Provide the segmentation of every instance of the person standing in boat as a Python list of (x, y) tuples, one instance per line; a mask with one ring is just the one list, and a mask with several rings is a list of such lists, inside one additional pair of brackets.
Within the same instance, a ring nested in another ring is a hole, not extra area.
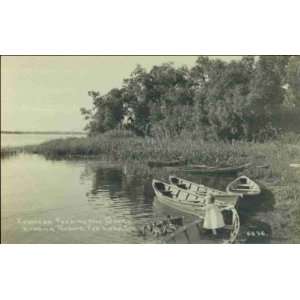
[(215, 197), (211, 194), (209, 193), (206, 198), (206, 202), (205, 215), (203, 227), (205, 229), (212, 230), (213, 235), (217, 235), (217, 229), (222, 228), (226, 225), (225, 224), (223, 216), (219, 208), (216, 206), (215, 201)]

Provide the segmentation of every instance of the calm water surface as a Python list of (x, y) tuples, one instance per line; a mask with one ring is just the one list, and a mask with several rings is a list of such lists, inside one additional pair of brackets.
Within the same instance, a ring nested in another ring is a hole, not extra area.
[(111, 165), (106, 162), (84, 161), (51, 161), (36, 155), (20, 155), (1, 161), (2, 183), (1, 197), (2, 201), (2, 241), (8, 243), (132, 243), (147, 242), (139, 235), (138, 230), (145, 222), (160, 214), (153, 206), (153, 199), (145, 196), (144, 185), (136, 178), (125, 177), (120, 166)]
[(1, 147), (12, 146), (10, 147), (19, 146), (32, 145), (37, 144), (53, 139), (65, 138), (74, 136), (77, 137), (81, 137), (85, 136), (82, 134), (5, 134), (1, 133)]

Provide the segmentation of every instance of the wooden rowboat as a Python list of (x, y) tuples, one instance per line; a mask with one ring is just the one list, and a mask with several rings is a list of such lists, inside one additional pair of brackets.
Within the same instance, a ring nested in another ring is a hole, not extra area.
[[(157, 200), (162, 203), (183, 212), (194, 215), (199, 216), (204, 216), (205, 212), (206, 202), (206, 195), (204, 194), (202, 195), (193, 193), (187, 190), (178, 188), (177, 186), (168, 184), (159, 180), (153, 179), (152, 184), (155, 194)], [(219, 208), (229, 207), (233, 206), (224, 201), (216, 200), (215, 203)]]
[(252, 164), (250, 163), (248, 163), (243, 165), (235, 167), (214, 167), (203, 165), (190, 165), (190, 168), (188, 169), (183, 169), (183, 171), (191, 173), (200, 174), (213, 174), (211, 175), (218, 174), (235, 174), (247, 168)]
[(190, 223), (178, 229), (174, 232), (167, 236), (163, 241), (165, 243), (170, 243), (182, 244), (191, 243), (195, 244), (204, 243), (206, 244), (211, 243), (234, 243), (238, 236), (240, 228), (240, 222), (238, 214), (235, 208), (222, 208), (221, 211), (224, 217), (225, 222), (226, 226), (218, 231), (220, 231), (217, 236), (214, 236), (209, 232), (203, 229), (203, 218), (201, 217)]
[(259, 195), (261, 192), (259, 185), (252, 180), (246, 176), (240, 176), (229, 184), (226, 189), (227, 192), (233, 193), (237, 193), (245, 195)]
[(193, 193), (199, 194), (204, 196), (208, 193), (210, 193), (215, 196), (215, 200), (220, 200), (227, 203), (233, 205), (231, 206), (235, 206), (239, 198), (243, 196), (242, 194), (235, 194), (222, 191), (212, 188), (208, 187), (204, 185), (195, 183), (178, 177), (170, 174), (169, 178), (169, 182), (174, 185), (182, 189), (185, 189)]
[(186, 165), (187, 161), (185, 160), (175, 160), (171, 161), (148, 161), (148, 166), (152, 168), (153, 167), (170, 167), (181, 166)]

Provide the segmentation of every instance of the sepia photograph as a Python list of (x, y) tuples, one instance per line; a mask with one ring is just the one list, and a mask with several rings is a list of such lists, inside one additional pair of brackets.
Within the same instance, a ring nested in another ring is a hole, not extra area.
[(299, 4), (294, 1), (194, 1), (118, 1), (22, 1), (1, 1), (0, 33), (0, 128), (1, 132), (0, 265), (1, 297), (7, 299), (53, 300), (58, 299), (151, 300), (161, 298), (175, 300), (190, 300), (196, 298), (231, 300), (292, 299), (298, 294), (300, 235), (300, 44), (297, 38), (299, 25)]
[(1, 56), (1, 242), (5, 244), (300, 244), (300, 56), (292, 55), (200, 56), (150, 56)]

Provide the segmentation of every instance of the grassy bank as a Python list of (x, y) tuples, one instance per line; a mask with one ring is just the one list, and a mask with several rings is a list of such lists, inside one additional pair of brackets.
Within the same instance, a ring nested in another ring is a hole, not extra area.
[[(249, 162), (253, 163), (252, 167), (245, 171), (245, 173), (262, 184), (268, 192), (274, 203), (267, 209), (263, 209), (255, 213), (254, 217), (271, 225), (274, 235), (279, 242), (300, 242), (300, 169), (292, 168), (288, 165), (293, 162), (300, 162), (300, 138), (296, 135), (286, 135), (276, 140), (264, 143), (236, 142), (232, 144), (223, 142), (205, 142), (192, 136), (184, 136), (174, 139), (168, 138), (158, 139), (137, 137), (128, 132), (115, 131), (100, 136), (86, 138), (82, 137), (53, 140), (36, 146), (30, 146), (23, 148), (27, 152), (41, 154), (51, 158), (98, 157), (113, 161), (119, 161), (126, 165), (128, 174), (137, 175), (141, 178), (157, 177), (166, 179), (170, 172), (175, 172), (169, 169), (150, 169), (147, 165), (147, 160), (162, 160), (185, 159), (190, 163), (198, 163), (210, 165), (229, 166), (243, 164)], [(16, 154), (18, 148), (1, 149), (1, 156)], [(260, 166), (268, 166), (261, 169)]]
[[(166, 137), (162, 138), (144, 138), (138, 137), (127, 131), (113, 131), (106, 134), (93, 137), (75, 137), (52, 140), (39, 145), (23, 147), (21, 148), (27, 152), (41, 154), (52, 158), (80, 156), (83, 157), (104, 156), (110, 159), (124, 162), (129, 161), (133, 161), (141, 163), (145, 163), (149, 160), (168, 160), (183, 159), (190, 163), (224, 166), (228, 166), (237, 165), (249, 162), (255, 162), (259, 164), (274, 164), (276, 159), (280, 161), (279, 157), (286, 156), (286, 160), (289, 161), (299, 158), (300, 135), (285, 135), (276, 140), (263, 143), (247, 142), (243, 141), (230, 143), (220, 141), (216, 142), (208, 142), (191, 135), (189, 136), (185, 135), (175, 138)], [(9, 149), (2, 149), (6, 152), (16, 152), (20, 148), (11, 148)]]
[(5, 148), (1, 148), (1, 158), (6, 158), (17, 155), (19, 153), (23, 151), (24, 150), (22, 146), (22, 148), (18, 147), (3, 147)]
[(108, 155), (112, 160), (129, 161), (139, 161), (144, 162), (148, 160), (161, 160), (186, 159), (190, 163), (203, 163), (215, 165), (228, 165), (237, 164), (245, 162), (252, 150), (257, 151), (252, 147), (259, 144), (254, 144), (243, 142), (238, 142), (233, 144), (222, 142), (205, 142), (192, 136), (182, 136), (175, 139), (166, 137), (164, 138), (143, 138), (135, 136), (129, 133), (116, 131), (108, 133), (94, 137), (70, 138), (52, 140), (36, 146), (31, 146), (25, 147), (27, 152), (42, 154), (48, 156), (54, 157), (75, 156), (97, 156)]

